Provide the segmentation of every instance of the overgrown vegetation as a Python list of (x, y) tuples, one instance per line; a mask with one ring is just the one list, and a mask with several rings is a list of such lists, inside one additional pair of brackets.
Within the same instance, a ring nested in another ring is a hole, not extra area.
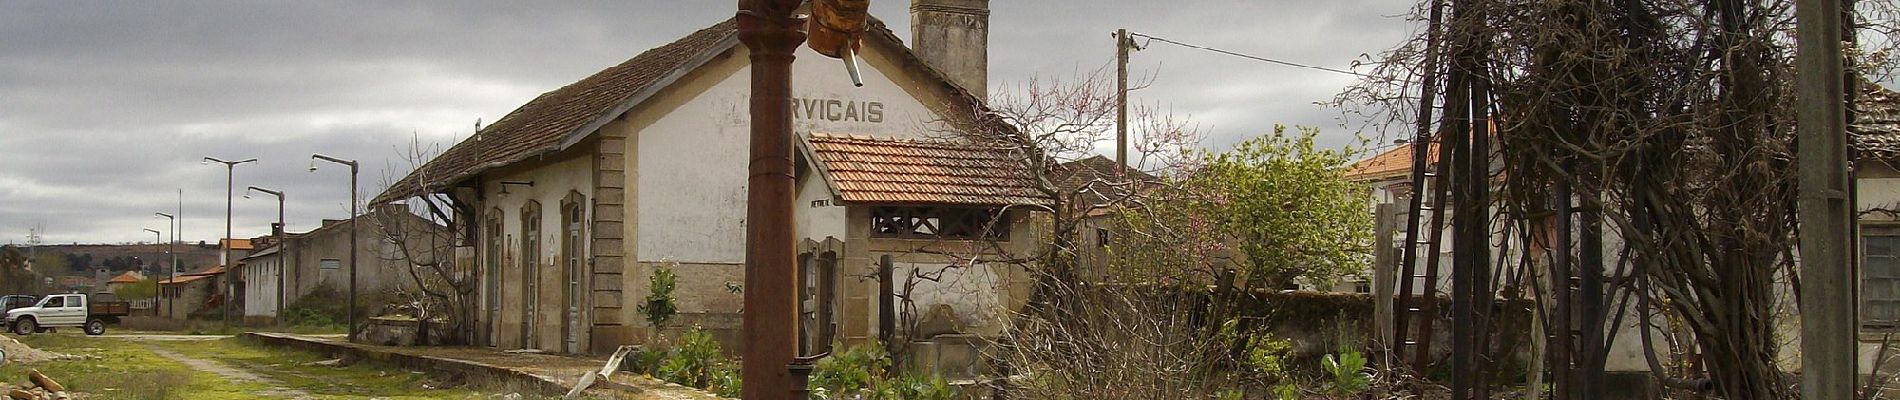
[(622, 364), (622, 369), (649, 375), (661, 380), (686, 386), (711, 391), (723, 397), (737, 397), (743, 384), (736, 360), (726, 357), (717, 341), (711, 335), (697, 326), (686, 331), (673, 341), (673, 346), (667, 350), (649, 349), (634, 353)]
[(813, 398), (822, 399), (913, 400), (948, 400), (955, 395), (954, 390), (939, 376), (909, 372), (891, 373), (892, 362), (882, 345), (873, 343), (852, 346), (845, 351), (819, 361), (811, 375), (809, 384)]
[[(1792, 398), (1791, 382), (1778, 365), (1787, 288), (1797, 267), (1792, 256), (1796, 232), (1794, 53), (1791, 40), (1796, 26), (1792, 1), (1675, 0), (1659, 1), (1426, 0), (1417, 2), (1413, 20), (1434, 22), (1378, 59), (1365, 80), (1339, 97), (1348, 113), (1374, 116), (1374, 125), (1403, 126), (1414, 143), (1430, 143), (1439, 133), (1449, 148), (1494, 141), (1485, 176), (1496, 177), (1494, 212), (1503, 236), (1547, 241), (1579, 254), (1580, 261), (1524, 257), (1499, 266), (1502, 291), (1524, 293), (1570, 285), (1567, 275), (1604, 285), (1579, 289), (1575, 320), (1615, 329), (1612, 313), (1641, 321), (1667, 320), (1682, 324), (1661, 330), (1686, 332), (1682, 358), (1648, 352), (1650, 366), (1661, 382), (1730, 399)], [(1895, 67), (1896, 1), (1850, 1), (1841, 38), (1846, 45), (1849, 105), (1862, 78), (1882, 78)], [(1568, 351), (1553, 354), (1572, 360), (1584, 374), (1601, 374), (1613, 335), (1592, 329)], [(1663, 363), (1692, 360), (1691, 370), (1665, 368)], [(1559, 241), (1539, 232), (1553, 225), (1567, 238)], [(1552, 272), (1543, 274), (1521, 272), (1533, 263)], [(1576, 387), (1572, 397), (1591, 397), (1588, 387)], [(1625, 248), (1606, 248), (1605, 243), (1618, 239)], [(1555, 301), (1540, 305), (1551, 311), (1560, 306)]]

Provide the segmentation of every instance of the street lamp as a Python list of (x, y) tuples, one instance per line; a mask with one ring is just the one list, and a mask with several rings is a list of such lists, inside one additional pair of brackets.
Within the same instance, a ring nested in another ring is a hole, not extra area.
[(354, 336), (357, 331), (356, 318), (357, 308), (357, 222), (359, 210), (357, 187), (357, 178), (359, 170), (359, 163), (353, 160), (346, 160), (313, 153), (309, 169), (312, 173), (317, 170), (316, 160), (320, 160), (349, 166), (351, 175), (351, 213), (349, 223), (350, 236), (349, 257), (350, 266), (349, 277), (349, 309), (346, 319), (349, 330), (345, 340), (354, 341)]
[[(168, 218), (168, 226), (172, 231), (172, 240), (167, 243), (166, 251), (171, 257), (170, 263), (166, 266), (167, 279), (175, 281), (177, 264), (177, 256), (174, 250), (174, 247), (177, 240), (177, 218), (173, 215), (155, 211), (154, 215)], [(167, 308), (168, 317), (175, 317), (175, 299), (167, 301)], [(159, 289), (162, 294), (162, 285)], [(153, 307), (157, 308), (156, 302)], [(158, 315), (155, 310), (154, 315)]]
[(274, 313), (280, 312), (285, 302), (285, 288), (284, 271), (288, 257), (287, 248), (285, 237), (287, 229), (284, 216), (285, 194), (281, 191), (272, 190), (249, 185), (245, 198), (251, 198), (249, 191), (255, 191), (275, 196), (278, 201), (278, 221), (273, 233), (278, 247), (277, 280), (277, 301), (273, 308)]
[[(155, 289), (152, 306), (155, 317), (157, 314), (156, 308), (158, 304), (158, 293), (156, 279), (154, 276), (154, 289)], [(155, 236), (155, 243), (163, 240), (162, 232), (148, 228), (144, 228), (143, 230), (153, 233)]]
[(235, 279), (232, 273), (235, 269), (232, 253), (232, 198), (234, 194), (234, 170), (236, 165), (258, 161), (254, 158), (236, 161), (227, 161), (211, 157), (205, 157), (201, 160), (201, 164), (212, 162), (223, 164), (227, 167), (227, 197), (226, 234), (222, 243), (223, 257), (222, 263), (225, 268), (223, 310), (224, 319), (227, 325), (231, 325)]

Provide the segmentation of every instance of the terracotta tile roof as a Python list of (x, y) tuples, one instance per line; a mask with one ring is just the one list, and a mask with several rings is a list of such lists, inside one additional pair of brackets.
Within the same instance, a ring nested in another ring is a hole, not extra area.
[(371, 203), (385, 203), (419, 195), (425, 187), (430, 191), (439, 191), (452, 184), (494, 167), (506, 165), (534, 156), (557, 151), (625, 111), (636, 94), (667, 78), (683, 73), (710, 51), (723, 50), (736, 38), (736, 24), (730, 19), (686, 36), (671, 43), (645, 51), (618, 65), (603, 70), (576, 82), (543, 94), (482, 129), (476, 134), (453, 146), (390, 186), (389, 190), (377, 196)]
[[(253, 241), (250, 239), (228, 239), (229, 247), (234, 250), (250, 250), (254, 249)], [(221, 245), (227, 243), (227, 239), (220, 239)]]
[(1848, 127), (1854, 144), (1861, 151), (1874, 156), (1885, 157), (1900, 156), (1900, 94), (1874, 83), (1862, 81), (1859, 86), (1864, 90), (1856, 99), (1855, 122)]
[(108, 280), (108, 283), (137, 283), (143, 279), (141, 276), (134, 272), (126, 272)]
[(1117, 183), (1132, 181), (1142, 186), (1158, 184), (1161, 180), (1152, 174), (1132, 168), (1127, 169), (1128, 176), (1124, 178), (1115, 177), (1117, 166), (1115, 161), (1104, 156), (1098, 155), (1059, 164), (1051, 170), (1051, 178), (1065, 196), (1074, 196), (1078, 206), (1099, 206), (1106, 205), (1113, 200), (1123, 198), (1126, 192), (1126, 186)]
[[(1349, 166), (1343, 177), (1350, 181), (1368, 182), (1395, 179), (1408, 179), (1414, 162), (1415, 144), (1407, 143), (1354, 163)], [(1433, 148), (1428, 150), (1431, 157), (1427, 162), (1435, 162), (1438, 153), (1435, 144)]]
[(165, 285), (187, 283), (212, 277), (209, 275), (182, 275), (172, 279), (165, 279), (160, 281), (159, 283)]
[(886, 204), (943, 204), (995, 206), (999, 205), (1050, 204), (1049, 199), (1040, 192), (1031, 174), (1009, 150), (947, 141), (899, 139), (820, 133), (811, 133), (799, 142), (843, 202)]

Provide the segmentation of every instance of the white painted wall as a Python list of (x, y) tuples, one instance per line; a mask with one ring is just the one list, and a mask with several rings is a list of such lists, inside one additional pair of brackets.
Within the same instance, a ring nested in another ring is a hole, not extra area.
[[(900, 263), (893, 263), (895, 281), (892, 287), (900, 297), (893, 302), (898, 305), (900, 318), (904, 307), (902, 296), (906, 285), (914, 284), (909, 295), (913, 305), (910, 311), (914, 322), (920, 322), (931, 309), (939, 305), (948, 305), (963, 325), (972, 333), (989, 335), (999, 333), (1008, 316), (1001, 294), (1008, 290), (1003, 285), (1004, 281), (993, 269), (1006, 267), (983, 265), (972, 267), (948, 267), (944, 264)], [(913, 272), (929, 277), (940, 277), (937, 281), (913, 277)]]
[[(749, 151), (749, 67), (741, 66), (728, 75), (702, 77), (717, 80), (710, 88), (640, 129), (629, 140), (636, 165), (631, 171), (635, 214), (628, 217), (637, 227), (635, 255), (641, 263), (668, 260), (684, 263), (742, 263), (744, 248), (747, 155)], [(939, 137), (928, 126), (940, 117), (886, 74), (896, 65), (875, 51), (865, 51), (862, 68), (865, 87), (852, 87), (840, 63), (801, 47), (794, 69), (795, 133), (816, 131), (891, 137)], [(801, 227), (814, 230), (800, 233), (799, 237), (843, 236), (843, 209), (809, 208), (814, 197), (801, 198)], [(746, 52), (740, 48), (735, 55), (719, 62), (745, 62)]]
[(280, 307), (278, 285), (282, 272), (282, 258), (278, 254), (246, 260), (242, 270), (244, 285), (243, 316), (275, 317)]

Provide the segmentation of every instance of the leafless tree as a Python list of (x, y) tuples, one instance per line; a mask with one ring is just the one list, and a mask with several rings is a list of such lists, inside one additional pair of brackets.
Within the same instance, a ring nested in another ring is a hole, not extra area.
[[(425, 145), (418, 138), (412, 140), (402, 155), (417, 179), (407, 181), (385, 176), (383, 187), (386, 194), (395, 189), (407, 190), (416, 195), (394, 201), (395, 208), (373, 213), (376, 236), (389, 245), (382, 257), (395, 263), (414, 285), (400, 285), (399, 291), (408, 302), (400, 307), (417, 319), (420, 327), (436, 321), (445, 322), (449, 332), (443, 337), (451, 344), (465, 344), (472, 341), (478, 307), (476, 294), (481, 280), (470, 260), (462, 260), (457, 249), (469, 246), (474, 219), (466, 204), (457, 202), (447, 193), (439, 192), (427, 184), (438, 180), (424, 165), (440, 152), (435, 146)], [(427, 340), (429, 335), (419, 335), (419, 340)], [(412, 185), (408, 190), (396, 185)]]
[[(1621, 239), (1630, 267), (1610, 270), (1604, 292), (1583, 294), (1606, 299), (1636, 296), (1643, 307), (1657, 307), (1687, 328), (1713, 391), (1729, 399), (1784, 398), (1792, 393), (1776, 364), (1777, 276), (1792, 276), (1796, 228), (1793, 156), (1792, 59), (1793, 10), (1789, 1), (1688, 0), (1594, 1), (1421, 0), (1412, 18), (1421, 22), (1443, 5), (1458, 11), (1438, 30), (1422, 30), (1372, 63), (1373, 77), (1338, 97), (1347, 112), (1394, 126), (1431, 126), (1465, 121), (1421, 120), (1419, 93), (1439, 93), (1427, 78), (1449, 74), (1429, 48), (1440, 37), (1449, 51), (1478, 49), (1476, 70), (1463, 71), (1489, 88), (1485, 103), (1500, 146), (1493, 159), (1501, 166), (1501, 210), (1514, 210), (1533, 227), (1546, 225), (1556, 188), (1574, 188), (1579, 208), (1599, 217), (1606, 236)], [(1893, 70), (1894, 21), (1891, 1), (1860, 1), (1843, 40), (1853, 43), (1854, 71), (1870, 77)], [(1614, 306), (1584, 319), (1606, 320)], [(1885, 41), (1856, 40), (1857, 32), (1866, 32)], [(1681, 377), (1665, 377), (1664, 382), (1685, 382)]]

